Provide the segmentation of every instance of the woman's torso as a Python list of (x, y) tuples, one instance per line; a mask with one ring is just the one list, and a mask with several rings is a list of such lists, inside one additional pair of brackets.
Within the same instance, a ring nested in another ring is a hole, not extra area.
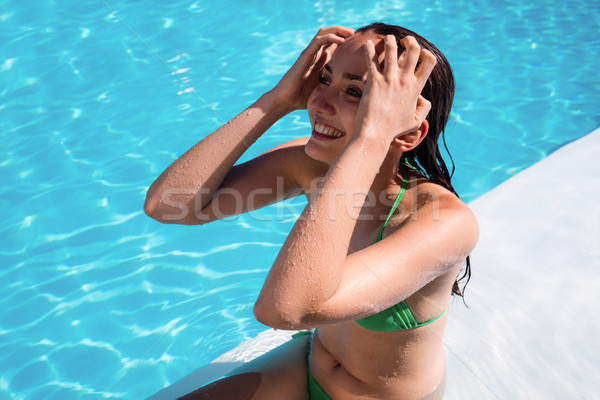
[(316, 329), (312, 343), (310, 365), (312, 375), (326, 392), (334, 399), (372, 398), (381, 399), (420, 399), (434, 390), (445, 377), (445, 367), (442, 338), (446, 315), (437, 321), (425, 327), (389, 333), (367, 331), (354, 322), (348, 322)]
[[(316, 329), (312, 343), (310, 367), (313, 376), (331, 397), (347, 399), (360, 398), (420, 399), (436, 389), (445, 378), (445, 364), (442, 337), (448, 312), (430, 324), (416, 328), (391, 332), (376, 332), (364, 328), (354, 321), (349, 321)], [(398, 302), (405, 300), (418, 323), (431, 320), (440, 314), (447, 306), (452, 288), (462, 264), (457, 265), (405, 299), (398, 298)], [(418, 213), (418, 203), (428, 196), (428, 191), (434, 191), (436, 196), (449, 194), (444, 188), (430, 183), (415, 172), (410, 172), (409, 183), (400, 205), (385, 228), (383, 238), (401, 226), (405, 220)], [(349, 252), (355, 252), (372, 245), (383, 222), (380, 218), (365, 218), (357, 222), (349, 247)], [(315, 182), (326, 173), (326, 168), (317, 166), (305, 178), (305, 191), (309, 200)], [(363, 210), (377, 215), (384, 215), (391, 210), (389, 205), (376, 204), (377, 209)], [(390, 192), (388, 196), (393, 200), (397, 193)]]

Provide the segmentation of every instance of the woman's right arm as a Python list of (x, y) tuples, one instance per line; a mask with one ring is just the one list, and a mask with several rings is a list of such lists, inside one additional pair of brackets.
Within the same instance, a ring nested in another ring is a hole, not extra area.
[(209, 203), (236, 161), (271, 125), (290, 111), (286, 105), (282, 105), (272, 93), (268, 92), (247, 109), (196, 144), (169, 166), (156, 180), (148, 190), (144, 207), (145, 214), (162, 223), (199, 224), (204, 222), (195, 215)]
[[(341, 27), (333, 27), (320, 30), (292, 67), (275, 87), (264, 95), (251, 106), (191, 148), (166, 169), (149, 188), (144, 207), (145, 213), (161, 223), (200, 224), (249, 210), (248, 199), (262, 189), (263, 204), (268, 204), (279, 197), (285, 197), (295, 184), (289, 175), (288, 163), (282, 163), (286, 157), (295, 154), (292, 146), (285, 146), (278, 152), (271, 152), (238, 166), (232, 167), (241, 156), (271, 125), (291, 111), (304, 108), (309, 95), (317, 84), (321, 68), (330, 56), (336, 45), (342, 43), (344, 39), (353, 33), (352, 29)], [(219, 198), (219, 213), (201, 211), (214, 201), (216, 194)], [(219, 193), (219, 189), (227, 189), (227, 193)], [(281, 177), (280, 181), (275, 180), (275, 176)]]

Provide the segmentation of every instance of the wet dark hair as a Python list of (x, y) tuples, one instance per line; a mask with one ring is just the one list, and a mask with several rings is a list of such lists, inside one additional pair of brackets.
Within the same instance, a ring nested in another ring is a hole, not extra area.
[[(422, 48), (429, 50), (436, 58), (437, 62), (431, 74), (422, 91), (422, 95), (433, 104), (426, 119), (429, 124), (428, 133), (420, 144), (414, 149), (404, 154), (401, 163), (408, 162), (423, 175), (433, 182), (442, 186), (458, 196), (451, 183), (451, 179), (456, 168), (445, 141), (445, 127), (450, 115), (455, 89), (454, 79), (451, 67), (444, 55), (429, 41), (415, 32), (398, 26), (376, 22), (355, 30), (364, 33), (370, 32), (380, 35), (395, 35), (397, 42), (406, 36), (413, 36)], [(463, 275), (456, 281), (453, 287), (453, 293), (462, 296), (464, 289), (471, 277), (471, 269), (470, 258), (467, 257)], [(438, 142), (440, 136), (452, 163), (452, 172), (449, 171), (444, 160), (441, 155)], [(459, 287), (458, 282), (465, 280), (462, 291)]]

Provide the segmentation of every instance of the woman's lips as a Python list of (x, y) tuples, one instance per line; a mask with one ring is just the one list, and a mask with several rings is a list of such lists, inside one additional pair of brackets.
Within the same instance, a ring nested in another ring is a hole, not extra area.
[(312, 134), (315, 138), (323, 140), (332, 140), (340, 138), (346, 135), (344, 133), (334, 128), (318, 122), (316, 122), (313, 130)]

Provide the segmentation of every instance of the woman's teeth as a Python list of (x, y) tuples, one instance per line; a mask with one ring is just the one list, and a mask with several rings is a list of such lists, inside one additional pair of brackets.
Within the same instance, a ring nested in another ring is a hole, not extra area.
[(344, 135), (343, 133), (333, 128), (324, 125), (316, 122), (315, 127), (315, 131), (321, 134), (326, 136), (338, 138)]

